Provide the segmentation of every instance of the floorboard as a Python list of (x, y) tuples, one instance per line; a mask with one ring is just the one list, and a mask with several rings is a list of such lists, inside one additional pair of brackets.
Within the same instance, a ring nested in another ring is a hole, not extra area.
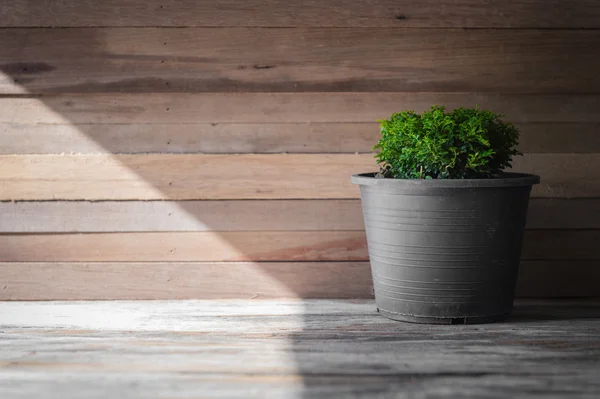
[(393, 322), (377, 315), (373, 301), (312, 300), (308, 301), (232, 300), (225, 301), (0, 302), (0, 390), (3, 398), (105, 398), (279, 397), (288, 398), (329, 397), (371, 397), (502, 398), (507, 397), (596, 398), (600, 393), (600, 300), (519, 300), (509, 321), (487, 325), (459, 326), (431, 326)]

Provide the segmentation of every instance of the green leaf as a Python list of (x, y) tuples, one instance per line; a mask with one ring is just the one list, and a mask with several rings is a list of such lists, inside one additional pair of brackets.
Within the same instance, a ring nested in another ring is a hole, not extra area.
[(386, 176), (398, 178), (412, 178), (435, 179), (479, 178), (488, 177), (501, 171), (510, 165), (513, 156), (522, 154), (516, 150), (519, 133), (514, 125), (501, 121), (501, 115), (478, 108), (460, 108), (447, 112), (443, 106), (433, 106), (421, 115), (409, 110), (393, 114), (388, 120), (379, 120), (381, 137), (372, 150), (380, 151), (374, 157), (387, 171)]

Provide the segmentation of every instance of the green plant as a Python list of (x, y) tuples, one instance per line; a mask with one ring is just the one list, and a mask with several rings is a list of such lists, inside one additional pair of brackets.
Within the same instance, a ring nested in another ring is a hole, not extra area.
[(374, 149), (379, 151), (376, 158), (382, 168), (378, 177), (386, 177), (412, 179), (441, 179), (488, 178), (498, 174), (505, 168), (510, 167), (513, 155), (522, 155), (515, 148), (518, 143), (519, 132), (514, 125), (501, 121), (502, 115), (477, 108), (459, 108), (449, 112), (445, 112), (445, 107), (435, 106), (419, 115), (413, 111), (405, 111), (393, 114), (388, 120), (380, 120), (381, 128), (381, 138)]

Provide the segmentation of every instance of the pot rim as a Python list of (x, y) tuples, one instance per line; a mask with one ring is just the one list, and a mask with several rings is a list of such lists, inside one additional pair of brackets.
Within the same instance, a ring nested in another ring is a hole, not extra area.
[(407, 179), (385, 178), (375, 178), (376, 172), (371, 172), (352, 175), (351, 180), (353, 184), (394, 188), (405, 187), (438, 188), (488, 188), (509, 187), (530, 186), (541, 183), (539, 175), (530, 174), (506, 172), (495, 178), (469, 179)]

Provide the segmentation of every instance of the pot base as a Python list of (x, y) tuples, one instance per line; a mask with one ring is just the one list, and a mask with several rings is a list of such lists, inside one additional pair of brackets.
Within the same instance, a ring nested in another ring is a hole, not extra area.
[(390, 319), (400, 321), (413, 323), (426, 324), (453, 325), (478, 324), (482, 324), (496, 322), (505, 320), (509, 317), (510, 313), (486, 316), (464, 317), (446, 318), (448, 317), (432, 317), (408, 315), (402, 314), (395, 312), (387, 311), (381, 308), (377, 308), (378, 313), (383, 316)]

